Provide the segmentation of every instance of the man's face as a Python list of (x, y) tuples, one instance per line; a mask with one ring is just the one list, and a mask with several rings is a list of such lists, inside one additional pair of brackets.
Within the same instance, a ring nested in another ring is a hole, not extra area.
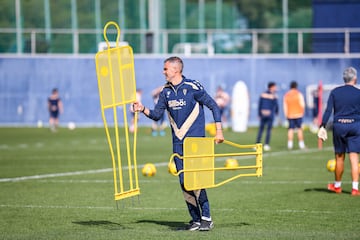
[(165, 75), (165, 79), (169, 82), (172, 82), (172, 80), (179, 72), (178, 65), (176, 63), (166, 62), (165, 64), (164, 62), (163, 74)]

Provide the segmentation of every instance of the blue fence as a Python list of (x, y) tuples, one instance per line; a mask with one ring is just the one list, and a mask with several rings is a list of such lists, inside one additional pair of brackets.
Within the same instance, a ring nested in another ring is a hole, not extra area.
[[(64, 112), (60, 119), (61, 123), (74, 122), (78, 125), (102, 125), (94, 56), (84, 57), (56, 57), (52, 56), (44, 57), (18, 57), (0, 57), (0, 125), (34, 126), (39, 122), (48, 123), (47, 98), (54, 87), (58, 87), (64, 106)], [(251, 103), (250, 124), (257, 124), (258, 118), (256, 112), (259, 94), (264, 91), (269, 81), (275, 81), (278, 85), (278, 92), (280, 103), (283, 95), (288, 89), (290, 81), (295, 80), (299, 82), (299, 89), (305, 93), (306, 85), (315, 84), (320, 80), (325, 84), (342, 84), (342, 72), (345, 67), (350, 66), (358, 67), (360, 62), (359, 58), (305, 58), (301, 57), (295, 58), (264, 57), (224, 58), (193, 57), (184, 59), (184, 75), (190, 78), (199, 80), (205, 87), (211, 95), (215, 94), (217, 86), (222, 85), (231, 95), (232, 87), (239, 79), (247, 83)], [(147, 106), (153, 106), (151, 95), (152, 90), (165, 82), (162, 72), (164, 57), (143, 57), (135, 56), (135, 70), (137, 86), (143, 90), (142, 101)], [(152, 122), (141, 115), (139, 124), (147, 125)], [(209, 113), (207, 111), (207, 121), (212, 121)], [(283, 118), (282, 111), (279, 116)]]

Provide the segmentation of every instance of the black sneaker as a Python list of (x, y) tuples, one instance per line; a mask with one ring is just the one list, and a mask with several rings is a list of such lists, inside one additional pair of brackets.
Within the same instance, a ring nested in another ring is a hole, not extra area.
[(198, 222), (190, 221), (188, 226), (186, 226), (185, 230), (191, 231), (195, 231), (199, 229), (201, 224), (199, 223), (201, 222)]
[(211, 221), (201, 220), (201, 223), (199, 229), (201, 231), (207, 231), (211, 230), (214, 226), (214, 223)]

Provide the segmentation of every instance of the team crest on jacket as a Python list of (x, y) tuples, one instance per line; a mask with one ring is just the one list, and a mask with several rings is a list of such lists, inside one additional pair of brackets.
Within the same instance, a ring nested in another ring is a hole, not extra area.
[(166, 96), (168, 99), (171, 93), (171, 91), (169, 89), (166, 93)]
[(187, 93), (187, 89), (183, 89), (183, 94), (186, 95)]

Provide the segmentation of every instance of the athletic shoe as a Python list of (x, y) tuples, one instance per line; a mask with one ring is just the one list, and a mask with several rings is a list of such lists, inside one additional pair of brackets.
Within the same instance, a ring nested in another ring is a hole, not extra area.
[(199, 223), (201, 222), (197, 222), (191, 221), (190, 220), (189, 225), (186, 226), (185, 230), (192, 231), (200, 230), (199, 229), (201, 224)]
[(199, 230), (202, 231), (208, 231), (214, 227), (214, 225), (212, 221), (201, 220), (201, 224)]
[(299, 146), (299, 149), (302, 150), (306, 150), (308, 148), (305, 146)]
[(328, 190), (334, 192), (338, 194), (340, 194), (342, 191), (341, 187), (337, 188), (335, 186), (333, 183), (329, 183), (328, 186)]
[(271, 147), (269, 145), (265, 144), (264, 147), (264, 151), (270, 151), (271, 149)]
[(305, 142), (299, 142), (299, 148), (302, 150), (306, 149), (306, 147), (304, 143)]
[(360, 191), (356, 189), (352, 189), (352, 191), (351, 195), (354, 196), (360, 196)]

